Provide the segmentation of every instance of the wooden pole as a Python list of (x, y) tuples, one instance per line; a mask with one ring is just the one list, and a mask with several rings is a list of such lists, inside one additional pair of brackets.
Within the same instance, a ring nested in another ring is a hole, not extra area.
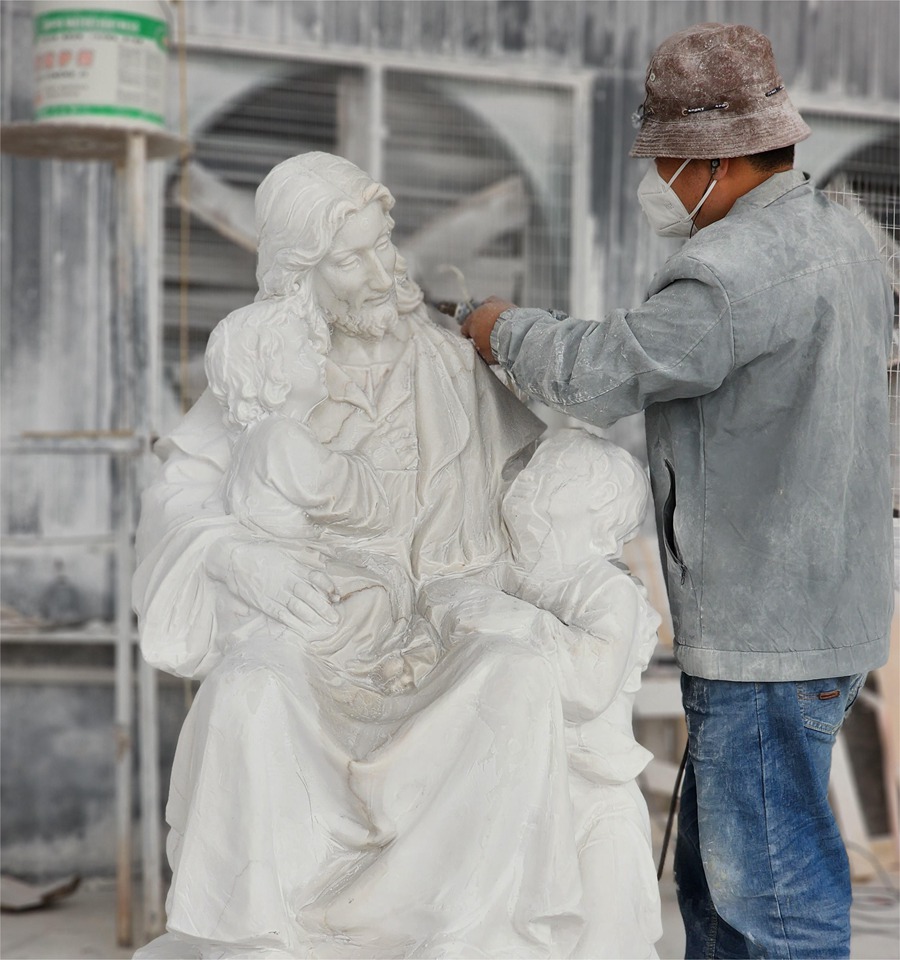
[[(121, 377), (118, 393), (117, 427), (145, 436), (141, 426), (147, 415), (146, 369), (147, 365), (147, 270), (145, 189), (147, 153), (146, 136), (139, 132), (128, 132), (124, 164), (118, 167), (121, 229), (118, 256), (117, 358)], [(134, 527), (135, 465), (131, 458), (120, 457), (116, 465), (119, 475), (116, 523), (117, 543), (116, 570), (116, 625), (117, 629), (115, 707), (116, 753), (116, 785), (117, 943), (129, 947), (133, 941), (132, 811), (133, 723), (134, 716), (131, 582), (134, 570), (132, 532)]]

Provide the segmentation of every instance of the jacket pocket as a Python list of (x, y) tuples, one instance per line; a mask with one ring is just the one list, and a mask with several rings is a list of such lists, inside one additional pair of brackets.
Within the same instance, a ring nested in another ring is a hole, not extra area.
[(667, 550), (678, 567), (681, 575), (681, 584), (685, 583), (687, 570), (675, 536), (674, 527), (674, 515), (676, 504), (676, 494), (675, 475), (673, 465), (668, 459), (664, 461), (669, 477), (669, 492), (663, 510), (663, 535)]

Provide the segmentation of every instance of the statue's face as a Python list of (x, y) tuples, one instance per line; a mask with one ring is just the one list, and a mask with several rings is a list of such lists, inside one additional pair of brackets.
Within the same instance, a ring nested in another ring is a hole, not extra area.
[(390, 223), (379, 203), (374, 201), (348, 219), (337, 233), (329, 252), (313, 271), (314, 290), (320, 307), (335, 327), (349, 333), (371, 339), (380, 339), (397, 319), (395, 280), (396, 251), (390, 239)]

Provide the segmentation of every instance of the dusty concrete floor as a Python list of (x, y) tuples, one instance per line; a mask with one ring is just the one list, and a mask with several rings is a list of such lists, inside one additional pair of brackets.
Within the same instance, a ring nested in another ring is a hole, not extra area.
[[(18, 914), (3, 914), (0, 929), (0, 956), (6, 960), (73, 960), (80, 958), (107, 960), (131, 957), (134, 948), (124, 949), (115, 946), (115, 891), (112, 883), (94, 881), (85, 884), (69, 898), (48, 909)], [(854, 909), (852, 955), (855, 960), (896, 960), (900, 955), (900, 917), (896, 898), (881, 897), (877, 882), (856, 887), (857, 905)], [(669, 878), (663, 880), (662, 891), (664, 936), (657, 946), (660, 957), (669, 960), (682, 957), (684, 940), (672, 882)], [(139, 920), (135, 930), (141, 930)], [(896, 883), (896, 875), (890, 881)]]

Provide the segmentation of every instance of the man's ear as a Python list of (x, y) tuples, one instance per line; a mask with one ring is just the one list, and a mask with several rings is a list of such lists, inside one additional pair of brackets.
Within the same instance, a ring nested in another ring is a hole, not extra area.
[(710, 161), (710, 173), (711, 179), (718, 180), (722, 179), (727, 176), (730, 164), (729, 158), (718, 158)]

